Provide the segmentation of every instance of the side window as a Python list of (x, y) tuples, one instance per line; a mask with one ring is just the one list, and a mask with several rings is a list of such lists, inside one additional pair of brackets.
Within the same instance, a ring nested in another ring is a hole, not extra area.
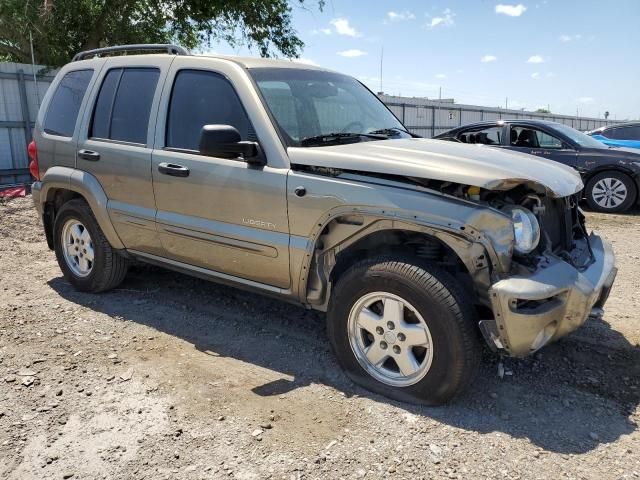
[(503, 126), (494, 126), (480, 130), (467, 131), (460, 134), (458, 138), (462, 143), (469, 143), (491, 145), (501, 145)]
[(535, 128), (516, 126), (511, 125), (510, 141), (511, 145), (516, 147), (529, 148), (563, 149), (563, 142), (559, 139), (545, 132)]
[(539, 147), (543, 148), (552, 149), (563, 149), (563, 144), (561, 140), (544, 132), (539, 130), (535, 130)]
[(172, 91), (167, 119), (166, 140), (166, 147), (188, 150), (198, 150), (201, 130), (204, 125), (211, 124), (231, 125), (238, 130), (243, 140), (249, 140), (250, 123), (238, 96), (230, 83), (222, 76), (213, 72), (194, 70), (181, 70), (177, 74)]
[(606, 138), (612, 138), (611, 135), (614, 130), (615, 129), (604, 129), (603, 131), (593, 133), (596, 135), (600, 135)]
[(142, 144), (146, 144), (150, 112), (160, 72), (154, 68), (117, 68), (109, 71), (103, 81), (94, 110), (89, 136), (93, 138), (107, 139)]
[(613, 130), (616, 134), (613, 138), (623, 140), (640, 140), (640, 127), (629, 126), (631, 127), (622, 127)]
[(69, 71), (58, 85), (49, 105), (44, 122), (44, 131), (49, 134), (67, 137), (72, 137), (82, 101), (86, 92), (88, 85), (93, 74), (93, 69)]
[(602, 132), (603, 136), (610, 139), (620, 139), (620, 128), (612, 128), (606, 130)]

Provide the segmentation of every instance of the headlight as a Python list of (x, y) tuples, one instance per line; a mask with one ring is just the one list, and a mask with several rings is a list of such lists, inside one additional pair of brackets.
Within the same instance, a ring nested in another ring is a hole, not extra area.
[(534, 214), (530, 211), (523, 207), (517, 206), (509, 206), (503, 210), (510, 212), (513, 225), (515, 240), (515, 249), (518, 253), (527, 254), (534, 250), (538, 245), (540, 238), (540, 229), (538, 221)]

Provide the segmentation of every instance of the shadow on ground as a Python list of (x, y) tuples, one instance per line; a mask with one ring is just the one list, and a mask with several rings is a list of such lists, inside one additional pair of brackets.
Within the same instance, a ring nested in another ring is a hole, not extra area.
[[(78, 293), (61, 277), (49, 281), (50, 286), (69, 301), (158, 330), (192, 343), (198, 351), (230, 357), (291, 376), (294, 381), (278, 380), (253, 389), (253, 393), (262, 396), (278, 395), (314, 383), (329, 385), (351, 396), (356, 395), (392, 405), (417, 415), (426, 416), (451, 426), (480, 433), (501, 432), (512, 437), (526, 438), (544, 450), (562, 453), (584, 453), (603, 443), (610, 443), (635, 430), (636, 426), (629, 417), (640, 401), (640, 349), (631, 345), (616, 331), (625, 348), (607, 349), (598, 345), (596, 340), (585, 342), (575, 335), (548, 347), (536, 356), (523, 360), (506, 359), (504, 363), (506, 374), (502, 380), (497, 375), (498, 358), (489, 352), (485, 353), (479, 376), (467, 393), (452, 404), (439, 408), (410, 405), (391, 401), (355, 386), (341, 372), (329, 347), (324, 325), (324, 315), (276, 300), (218, 285), (154, 267), (135, 266), (120, 289), (100, 295)], [(602, 321), (590, 327), (597, 331), (611, 328), (608, 323)]]

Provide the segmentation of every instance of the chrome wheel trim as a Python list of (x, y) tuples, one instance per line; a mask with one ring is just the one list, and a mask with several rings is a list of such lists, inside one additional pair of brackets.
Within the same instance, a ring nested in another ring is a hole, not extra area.
[(79, 221), (75, 219), (70, 219), (63, 225), (61, 236), (61, 245), (64, 258), (67, 265), (74, 275), (81, 277), (86, 277), (91, 273), (94, 261), (94, 252), (93, 243), (88, 231), (84, 225)]
[(611, 209), (619, 206), (627, 199), (628, 192), (627, 188), (623, 182), (616, 178), (611, 177), (607, 177), (599, 180), (592, 188), (591, 195), (595, 203), (599, 206), (605, 209)]
[(420, 313), (406, 300), (396, 295), (386, 292), (372, 292), (363, 296), (353, 306), (348, 317), (348, 333), (350, 346), (358, 362), (367, 373), (380, 382), (395, 387), (407, 387), (420, 381), (430, 369), (433, 358), (433, 343), (429, 328)]

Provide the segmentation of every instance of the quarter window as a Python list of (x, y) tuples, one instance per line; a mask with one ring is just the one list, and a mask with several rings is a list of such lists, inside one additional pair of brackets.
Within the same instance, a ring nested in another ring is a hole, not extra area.
[(213, 124), (229, 125), (235, 127), (240, 133), (242, 140), (248, 140), (252, 130), (249, 120), (235, 91), (229, 82), (222, 75), (212, 72), (193, 70), (182, 70), (177, 73), (173, 88), (168, 112), (166, 136), (166, 147), (184, 150), (198, 150), (201, 131), (204, 125)]
[(49, 134), (67, 137), (72, 137), (74, 132), (75, 126), (81, 105), (89, 83), (93, 74), (93, 69), (69, 71), (62, 79), (53, 95), (47, 111), (44, 123), (44, 131)]
[(97, 99), (91, 126), (90, 137), (106, 139), (142, 144), (146, 144), (149, 119), (152, 104), (160, 72), (153, 68), (121, 68), (110, 70), (105, 77)]

